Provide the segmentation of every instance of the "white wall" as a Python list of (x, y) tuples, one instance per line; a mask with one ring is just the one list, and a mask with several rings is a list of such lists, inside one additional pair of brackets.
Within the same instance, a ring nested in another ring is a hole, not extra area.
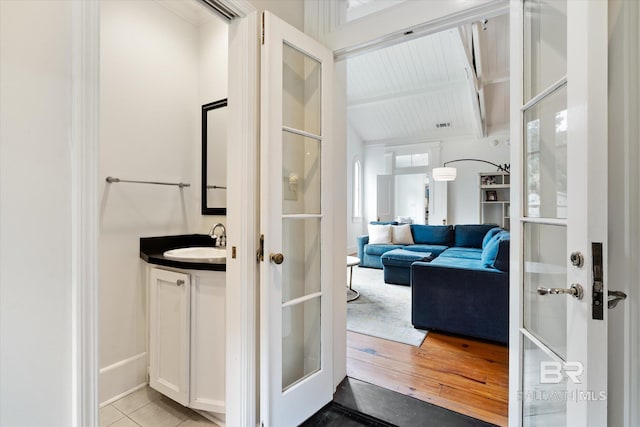
[[(101, 82), (100, 211), (100, 401), (105, 402), (146, 381), (146, 296), (142, 262), (139, 258), (139, 237), (206, 232), (215, 218), (200, 216), (200, 108), (202, 104), (226, 97), (227, 78), (226, 65), (226, 25), (217, 19), (201, 28), (196, 27), (156, 2), (142, 1), (104, 1), (101, 8)], [(124, 179), (190, 183), (191, 187), (180, 189), (176, 187), (103, 182), (106, 175)], [(210, 40), (209, 37), (219, 37), (223, 40)]]
[[(347, 125), (346, 169), (347, 173), (346, 191), (347, 195), (346, 205), (347, 209), (347, 253), (351, 254), (357, 252), (356, 237), (366, 233), (366, 227), (363, 218), (353, 218), (353, 181), (354, 163), (356, 159), (360, 161), (361, 167), (361, 178), (363, 181), (364, 175), (364, 156), (363, 143), (355, 131), (351, 127)], [(363, 205), (361, 205), (363, 216), (365, 210)], [(361, 185), (362, 191), (364, 189), (362, 180)], [(362, 197), (361, 203), (366, 199)]]
[(638, 425), (640, 421), (640, 410), (637, 403), (640, 399), (640, 369), (638, 365), (640, 354), (640, 315), (638, 309), (640, 305), (640, 226), (640, 176), (638, 172), (640, 161), (640, 127), (637, 119), (640, 115), (640, 85), (637, 80), (640, 69), (640, 33), (637, 24), (640, 19), (640, 6), (635, 2), (614, 0), (609, 3), (609, 123), (608, 244), (608, 281), (610, 290), (621, 290), (627, 293), (628, 299), (609, 311), (608, 338), (608, 425), (629, 427)]
[[(447, 224), (467, 224), (479, 222), (479, 203), (478, 172), (493, 172), (496, 168), (488, 164), (477, 162), (458, 162), (449, 165), (457, 168), (457, 179), (447, 183)], [(496, 137), (481, 140), (447, 141), (442, 143), (441, 163), (462, 158), (471, 158), (490, 161), (499, 164), (510, 163), (510, 157), (509, 146), (506, 142), (506, 137)], [(499, 140), (498, 146), (494, 146), (489, 143), (493, 140)]]
[(71, 157), (71, 56), (71, 1), (0, 1), (0, 167), (0, 426), (14, 426), (28, 424), (34, 426), (72, 426), (72, 312)]
[[(447, 184), (447, 224), (456, 224), (477, 223), (479, 219), (479, 202), (478, 173), (495, 170), (493, 166), (477, 162), (460, 162), (450, 165), (456, 167), (458, 175), (455, 181), (444, 183), (432, 183), (430, 214), (430, 224), (440, 224), (441, 220), (435, 217), (444, 216), (434, 212), (438, 210), (437, 203), (438, 191), (437, 185)], [(476, 139), (457, 141), (442, 141), (440, 152), (440, 164), (447, 161), (463, 158), (474, 158), (489, 161), (500, 164), (509, 163), (509, 147), (504, 136), (496, 136), (486, 139)], [(393, 174), (392, 162), (388, 152), (393, 148), (380, 145), (368, 145), (364, 143), (365, 164), (364, 171), (364, 194), (365, 224), (376, 219), (376, 177), (380, 174)], [(497, 147), (490, 144), (494, 139), (499, 141)], [(432, 166), (437, 166), (436, 161)]]

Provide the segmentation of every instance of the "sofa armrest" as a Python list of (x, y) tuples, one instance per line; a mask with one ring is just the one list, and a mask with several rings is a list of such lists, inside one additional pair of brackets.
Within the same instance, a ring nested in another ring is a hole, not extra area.
[(415, 327), (445, 331), (504, 343), (508, 343), (509, 315), (509, 274), (498, 270), (488, 269), (457, 268), (452, 266), (437, 265), (424, 262), (414, 262), (411, 267), (412, 305), (412, 322)]
[(369, 235), (364, 235), (360, 236), (357, 236), (357, 254), (358, 258), (362, 261), (364, 258), (364, 246), (368, 243), (369, 239)]

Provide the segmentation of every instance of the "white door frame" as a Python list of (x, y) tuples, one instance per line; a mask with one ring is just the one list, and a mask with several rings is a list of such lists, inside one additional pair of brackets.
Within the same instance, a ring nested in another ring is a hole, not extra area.
[(257, 309), (259, 301), (259, 266), (255, 259), (259, 240), (259, 178), (258, 174), (259, 156), (258, 131), (259, 127), (258, 100), (259, 63), (258, 58), (258, 11), (246, 0), (225, 0), (243, 16), (232, 21), (229, 28), (229, 52), (234, 52), (229, 58), (229, 89), (230, 133), (237, 136), (234, 150), (227, 150), (228, 156), (227, 180), (228, 184), (227, 215), (228, 247), (236, 248), (237, 259), (227, 258), (226, 319), (227, 331), (230, 325), (236, 325), (233, 334), (226, 333), (226, 426), (255, 426), (258, 418), (257, 369), (258, 352), (257, 347)]
[[(241, 16), (229, 25), (229, 49), (236, 53), (229, 58), (229, 76), (241, 76), (229, 80), (229, 104), (231, 129), (237, 136), (236, 150), (229, 150), (228, 162), (233, 166), (228, 169), (229, 194), (228, 217), (229, 245), (237, 248), (237, 258), (227, 260), (227, 281), (238, 285), (228, 287), (227, 296), (227, 325), (237, 325), (237, 333), (227, 335), (226, 347), (227, 357), (227, 406), (226, 421), (228, 425), (255, 426), (257, 418), (256, 372), (256, 350), (257, 267), (255, 260), (257, 225), (258, 100), (257, 11), (248, 0), (221, 0)], [(72, 300), (73, 305), (72, 322), (73, 333), (72, 352), (72, 369), (74, 373), (71, 410), (74, 427), (98, 426), (98, 295), (99, 291), (98, 270), (98, 236), (99, 224), (98, 205), (100, 72), (100, 0), (86, 0), (72, 3), (72, 65), (73, 69), (71, 146), (72, 160), (72, 263), (73, 267)]]
[(98, 425), (98, 282), (98, 234), (99, 226), (98, 203), (99, 101), (100, 3), (96, 0), (72, 2), (72, 111), (71, 138), (72, 172), (72, 284), (71, 288), (72, 308), (72, 358), (73, 386), (71, 415), (74, 427)]

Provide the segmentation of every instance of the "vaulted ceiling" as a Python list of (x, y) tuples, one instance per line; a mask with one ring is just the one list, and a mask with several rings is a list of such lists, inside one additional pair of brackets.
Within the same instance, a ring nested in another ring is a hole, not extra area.
[(478, 138), (507, 132), (509, 123), (509, 62), (508, 15), (503, 15), (465, 26), (418, 38), (348, 59), (347, 66), (347, 87), (348, 121), (357, 134), (366, 142), (405, 143), (454, 138)]

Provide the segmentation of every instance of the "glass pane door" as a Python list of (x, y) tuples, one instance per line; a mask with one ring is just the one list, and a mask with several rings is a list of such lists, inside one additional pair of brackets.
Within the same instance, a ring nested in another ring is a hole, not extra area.
[(325, 172), (328, 154), (327, 137), (331, 133), (326, 112), (332, 86), (333, 55), (329, 50), (273, 15), (265, 11), (262, 81), (261, 172), (261, 227), (264, 233), (265, 259), (261, 267), (261, 421), (265, 427), (298, 425), (331, 400), (332, 394), (331, 295), (331, 252), (330, 204), (330, 199), (324, 192), (330, 175)]
[(299, 381), (320, 370), (321, 326), (321, 234), (322, 221), (321, 210), (321, 157), (322, 137), (320, 133), (321, 67), (319, 62), (304, 53), (285, 43), (283, 47), (283, 93), (282, 164), (283, 188), (282, 207), (283, 253), (287, 262), (283, 264), (282, 321), (282, 389), (286, 390)]
[[(541, 380), (541, 367), (548, 363), (563, 363), (567, 358), (567, 297), (542, 296), (537, 288), (565, 288), (567, 279), (566, 263), (567, 239), (567, 136), (566, 1), (524, 0), (524, 75), (523, 94), (524, 104), (521, 109), (523, 128), (523, 209), (521, 222), (523, 242), (522, 275), (523, 306), (522, 349), (522, 426), (566, 426), (566, 402), (562, 399), (565, 381), (546, 383)], [(551, 405), (546, 397), (556, 392), (560, 398)]]

